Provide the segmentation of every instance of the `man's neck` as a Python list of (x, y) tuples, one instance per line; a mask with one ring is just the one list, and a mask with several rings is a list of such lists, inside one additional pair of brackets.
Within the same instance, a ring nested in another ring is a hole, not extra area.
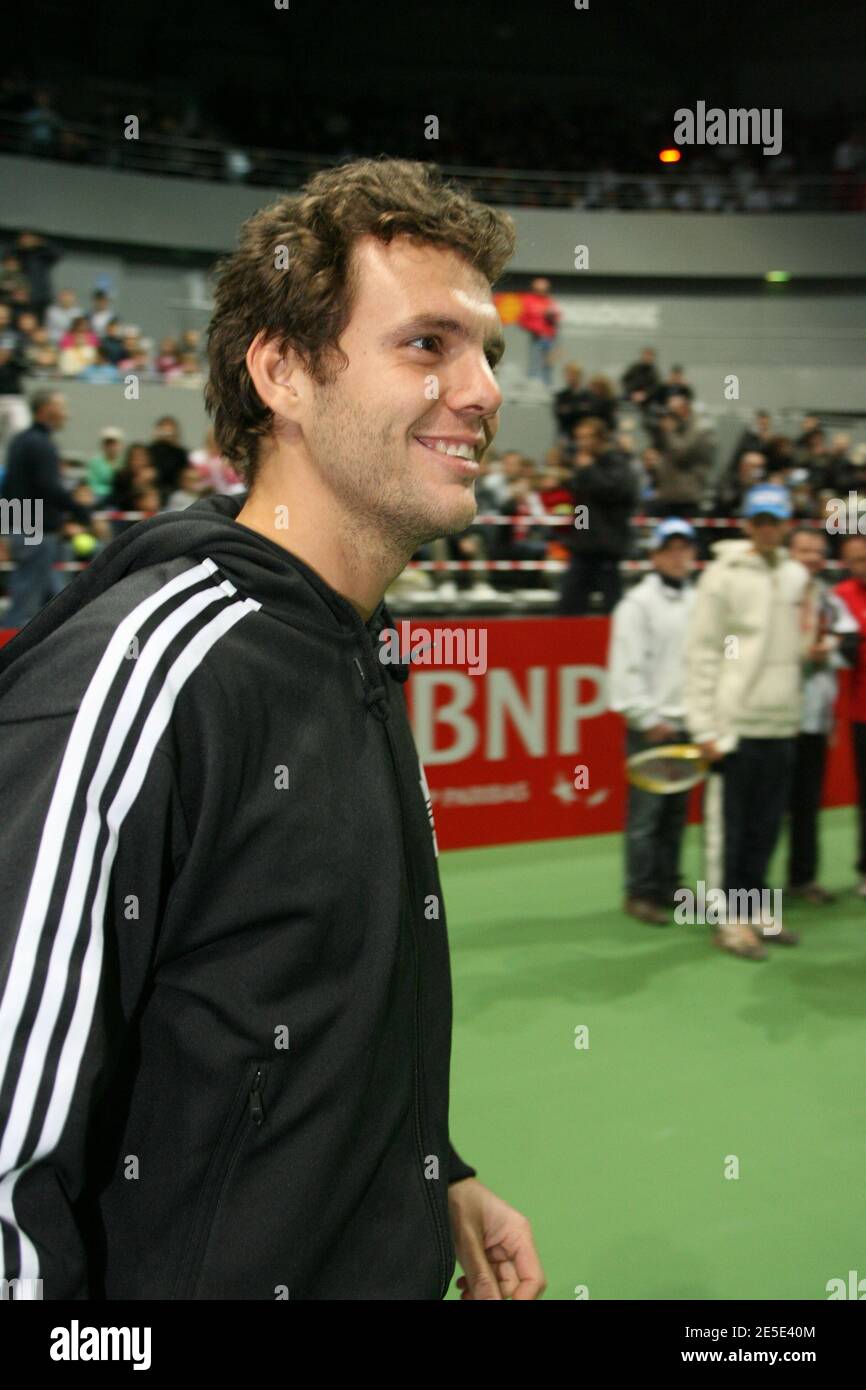
[(384, 543), (381, 534), (374, 534), (356, 518), (347, 516), (334, 495), (319, 487), (284, 486), (275, 483), (273, 472), (259, 479), (236, 517), (237, 522), (261, 534), (299, 558), (313, 570), (335, 591), (349, 601), (366, 623), (376, 610), (387, 588), (404, 568), (411, 555), (398, 555)]

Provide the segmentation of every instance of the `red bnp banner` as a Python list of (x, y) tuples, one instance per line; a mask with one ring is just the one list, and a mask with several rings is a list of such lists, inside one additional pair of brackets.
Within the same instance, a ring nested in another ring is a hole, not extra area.
[[(392, 641), (395, 656), (412, 654), (413, 670), (406, 687), (414, 733), (430, 791), (440, 850), (614, 832), (623, 827), (626, 789), (623, 772), (624, 740), (622, 720), (608, 709), (606, 660), (609, 630), (608, 618), (554, 618), (479, 620), (436, 619), (398, 623)], [(839, 716), (831, 747), (823, 804), (849, 805), (856, 799), (850, 756), (843, 671)], [(700, 789), (693, 793), (691, 820), (700, 817)], [(0, 645), (14, 633), (0, 630)]]
[[(623, 772), (624, 725), (608, 708), (606, 660), (610, 621), (605, 618), (531, 618), (477, 621), (435, 620), (398, 624), (399, 641), (413, 653), (413, 671), (407, 685), (412, 724), (429, 785), (440, 847), (448, 849), (612, 832), (623, 827), (626, 789)], [(845, 719), (840, 719), (830, 757), (824, 805), (850, 804), (855, 798)], [(700, 817), (700, 791), (693, 793), (691, 820)], [(437, 643), (436, 630), (453, 637)]]

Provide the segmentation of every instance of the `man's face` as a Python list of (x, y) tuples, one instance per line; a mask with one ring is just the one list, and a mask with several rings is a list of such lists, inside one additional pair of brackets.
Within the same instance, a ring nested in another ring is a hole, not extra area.
[(157, 422), (154, 433), (156, 438), (174, 444), (178, 443), (178, 429), (177, 422), (170, 418), (166, 418)]
[(781, 545), (788, 527), (788, 520), (778, 518), (769, 514), (759, 514), (744, 523), (744, 527), (757, 550), (762, 552), (771, 551)]
[(808, 533), (800, 531), (792, 537), (790, 544), (790, 553), (792, 558), (798, 561), (806, 567), (812, 576), (817, 577), (823, 571), (826, 561), (826, 544), (822, 533), (818, 531)]
[(655, 568), (667, 577), (675, 579), (684, 579), (692, 572), (695, 559), (695, 545), (684, 537), (673, 537), (660, 549), (653, 552), (651, 559)]
[(367, 236), (355, 246), (353, 258), (357, 286), (351, 319), (339, 342), (349, 362), (328, 385), (314, 382), (298, 418), (307, 450), (325, 482), (349, 514), (409, 552), (431, 539), (465, 530), (477, 512), (473, 485), (479, 471), (478, 458), (495, 436), (502, 396), (491, 367), (504, 348), (498, 316), (487, 281), (453, 250), (397, 238), (387, 245)]
[(60, 430), (67, 422), (68, 414), (66, 398), (60, 394), (55, 394), (42, 408), (39, 415), (39, 420), (51, 430)]
[(845, 566), (856, 579), (862, 584), (866, 584), (866, 538), (855, 537), (848, 540), (845, 544), (842, 551), (842, 559)]
[(678, 420), (686, 420), (689, 418), (691, 411), (690, 403), (687, 397), (674, 395), (669, 402), (669, 411), (675, 415)]

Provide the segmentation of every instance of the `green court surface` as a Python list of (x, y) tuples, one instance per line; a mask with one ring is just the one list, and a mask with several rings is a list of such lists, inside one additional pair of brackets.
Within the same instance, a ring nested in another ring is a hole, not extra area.
[[(866, 1105), (866, 901), (854, 896), (854, 812), (845, 807), (822, 814), (822, 882), (840, 897), (826, 909), (784, 901), (784, 923), (803, 933), (797, 947), (771, 946), (764, 962), (740, 960), (710, 946), (708, 926), (647, 927), (622, 913), (622, 836), (589, 837), (442, 854), (441, 865), (453, 965), (455, 1010), (451, 1113), (451, 1139), (482, 1180), (531, 1219), (548, 1281), (547, 1299), (575, 1299), (577, 1286), (587, 1286), (589, 1299), (826, 1299), (829, 1279), (866, 1278)], [(685, 843), (683, 882), (700, 876), (700, 828), (691, 827)], [(589, 1048), (575, 1049), (575, 1028), (587, 1027)], [(739, 1178), (724, 1177), (730, 1155), (739, 1162)]]

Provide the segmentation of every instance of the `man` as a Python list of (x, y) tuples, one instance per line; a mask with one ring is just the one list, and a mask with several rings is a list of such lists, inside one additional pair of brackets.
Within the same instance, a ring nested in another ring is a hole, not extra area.
[(657, 511), (660, 515), (676, 515), (693, 516), (700, 512), (714, 458), (714, 443), (711, 431), (697, 420), (688, 397), (677, 395), (670, 397), (667, 411), (658, 420), (657, 444), (659, 457), (656, 467)]
[(655, 350), (651, 347), (645, 347), (641, 352), (639, 359), (628, 367), (622, 378), (623, 396), (640, 407), (646, 407), (661, 383), (657, 368)]
[(753, 424), (745, 427), (739, 435), (726, 470), (728, 476), (736, 475), (741, 458), (747, 453), (760, 452), (766, 464), (771, 440), (771, 417), (768, 411), (760, 410), (755, 413)]
[[(46, 1297), (312, 1299), (440, 1299), (458, 1256), (464, 1299), (537, 1298), (544, 1282), (526, 1219), (481, 1184), (448, 1141), (451, 984), (434, 824), (402, 692), (410, 664), (390, 660), (394, 625), (381, 596), (419, 545), (472, 522), (478, 456), (495, 435), (502, 396), (492, 371), (504, 347), (491, 289), (514, 250), (512, 220), (444, 183), (433, 166), (397, 160), (361, 160), (327, 170), (251, 218), (219, 273), (209, 339), (208, 400), (220, 452), (245, 475), (246, 495), (211, 498), (140, 524), (117, 539), (0, 658), (0, 786), (27, 787), (26, 805), (4, 805), (0, 893), (5, 909), (5, 1039), (18, 1038), (4, 1097), (6, 1175), (0, 1181), (8, 1273), (41, 1274)], [(276, 268), (275, 245), (288, 248), (288, 269)], [(137, 1182), (127, 1181), (127, 1155), (135, 1154)]]
[(55, 303), (48, 308), (46, 315), (45, 323), (52, 338), (58, 343), (71, 329), (74, 322), (83, 315), (74, 290), (65, 288), (58, 291)]
[[(858, 793), (858, 854), (856, 867), (860, 878), (858, 893), (866, 898), (866, 643), (860, 642), (851, 676), (849, 706), (851, 742)], [(849, 576), (836, 586), (834, 592), (843, 602), (855, 621), (861, 635), (866, 638), (866, 536), (856, 533), (846, 537), (841, 548), (841, 558)]]
[(580, 365), (570, 361), (564, 368), (565, 386), (554, 395), (553, 410), (557, 433), (560, 443), (564, 444), (571, 440), (575, 426), (588, 415), (592, 414), (591, 403), (588, 392), (582, 387), (583, 374)]
[(653, 395), (651, 404), (662, 410), (667, 409), (674, 397), (683, 397), (691, 403), (694, 396), (693, 389), (686, 379), (684, 368), (680, 365), (674, 365), (670, 369), (666, 380), (660, 383)]
[(522, 295), (522, 309), (517, 323), (529, 336), (529, 356), (528, 377), (539, 380), (549, 389), (553, 383), (553, 367), (552, 356), (555, 346), (562, 312), (550, 294), (551, 282), (545, 277), (536, 277), (531, 283), (530, 291)]
[[(90, 518), (88, 510), (76, 502), (62, 485), (59, 451), (52, 437), (67, 421), (66, 399), (61, 393), (45, 390), (36, 393), (31, 400), (32, 425), (14, 437), (9, 446), (1, 496), (10, 503), (18, 503), (19, 521), (9, 537), (10, 557), (14, 565), (8, 584), (10, 605), (3, 617), (4, 627), (18, 628), (29, 622), (41, 607), (63, 587), (63, 575), (53, 567), (60, 561), (61, 530), (72, 517), (77, 524), (73, 529), (80, 530), (88, 526)], [(13, 515), (13, 508), (7, 508), (8, 514)]]
[[(612, 621), (609, 672), (610, 706), (626, 720), (626, 758), (654, 745), (687, 742), (683, 696), (685, 680), (684, 642), (695, 590), (689, 582), (696, 554), (696, 534), (687, 521), (671, 518), (659, 523), (652, 537), (651, 572), (617, 604)], [(623, 910), (639, 920), (656, 926), (669, 923), (674, 894), (679, 885), (679, 859), (689, 793), (657, 794), (629, 785), (625, 842), (626, 862), (626, 896)]]
[(629, 545), (629, 518), (637, 502), (638, 484), (629, 456), (613, 446), (605, 423), (595, 418), (581, 422), (575, 429), (576, 450), (571, 475), (565, 483), (573, 499), (574, 527), (557, 530), (556, 540), (571, 552), (569, 567), (564, 576), (559, 605), (560, 615), (574, 616), (588, 613), (593, 592), (601, 592), (603, 613), (610, 613), (623, 594), (619, 567)]
[(792, 510), (785, 488), (761, 484), (746, 495), (743, 526), (747, 538), (718, 542), (699, 582), (687, 638), (686, 723), (708, 762), (720, 765), (707, 784), (704, 807), (706, 843), (723, 862), (707, 864), (707, 886), (726, 890), (729, 911), (715, 929), (715, 945), (745, 959), (763, 959), (767, 953), (760, 937), (777, 944), (796, 944), (798, 936), (754, 909), (763, 902), (766, 874), (787, 806), (802, 699), (802, 665), (813, 652), (817, 626), (808, 572), (781, 546)]
[(820, 907), (831, 902), (834, 896), (817, 882), (818, 859), (818, 820), (826, 765), (828, 738), (832, 728), (838, 690), (837, 669), (851, 659), (856, 660), (860, 640), (857, 625), (844, 603), (821, 579), (827, 560), (826, 533), (811, 527), (799, 526), (789, 536), (789, 552), (792, 558), (804, 566), (812, 577), (814, 594), (818, 612), (818, 640), (805, 672), (801, 726), (796, 739), (789, 805), (788, 893)]
[(158, 485), (163, 502), (177, 489), (181, 474), (189, 465), (189, 455), (180, 442), (180, 426), (176, 418), (166, 415), (157, 420), (154, 429), (154, 434), (149, 446), (153, 463), (157, 471)]

